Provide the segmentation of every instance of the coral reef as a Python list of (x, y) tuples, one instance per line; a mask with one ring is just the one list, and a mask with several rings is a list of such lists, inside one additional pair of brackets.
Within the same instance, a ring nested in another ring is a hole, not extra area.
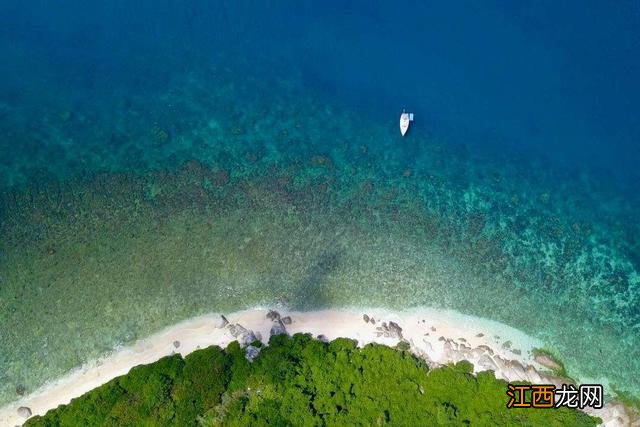
[[(181, 74), (145, 93), (115, 94), (98, 108), (79, 108), (80, 100), (43, 103), (43, 114), (3, 108), (0, 130), (7, 137), (0, 142), (0, 221), (0, 365), (5, 366), (0, 383), (0, 402), (15, 399), (17, 387), (29, 391), (89, 359), (184, 318), (212, 310), (234, 310), (260, 304), (281, 304), (300, 309), (363, 304), (394, 307), (436, 305), (502, 321), (543, 339), (552, 352), (562, 358), (571, 377), (609, 381), (621, 389), (638, 393), (640, 380), (628, 372), (640, 372), (640, 224), (634, 219), (640, 209), (639, 198), (575, 172), (547, 166), (543, 159), (517, 157), (514, 153), (449, 143), (413, 132), (410, 144), (400, 145), (388, 127), (311, 93), (306, 97), (295, 71), (288, 82), (260, 78), (261, 69), (248, 70), (238, 63), (224, 67), (208, 66)], [(612, 348), (617, 349), (613, 357), (602, 357)], [(236, 75), (257, 76), (238, 81)]]

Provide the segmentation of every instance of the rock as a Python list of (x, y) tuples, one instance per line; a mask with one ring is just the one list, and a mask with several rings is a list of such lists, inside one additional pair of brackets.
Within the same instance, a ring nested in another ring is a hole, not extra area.
[(233, 337), (238, 339), (239, 344), (243, 347), (250, 344), (258, 339), (254, 332), (245, 328), (239, 324), (231, 324), (229, 327), (229, 331)]
[(282, 321), (278, 319), (278, 320), (274, 321), (270, 330), (270, 336), (280, 335), (283, 334), (287, 334), (287, 332), (285, 327)]
[(284, 325), (288, 325), (292, 323), (292, 320), (290, 316), (286, 316), (282, 318), (281, 319), (281, 320)]
[(484, 355), (486, 354), (485, 350), (481, 348), (477, 347), (475, 348), (473, 348), (470, 352), (471, 357), (475, 358), (473, 359), (478, 359)]
[(377, 323), (376, 322), (374, 318), (372, 316), (370, 319), (370, 323), (373, 324)]
[(271, 310), (267, 313), (266, 317), (271, 320), (273, 321), (278, 320), (280, 320), (280, 314), (276, 311)]
[(322, 341), (320, 342), (325, 342), (325, 343), (329, 342), (328, 338), (324, 335), (320, 334), (322, 335), (318, 335), (318, 340)]
[(32, 414), (32, 412), (30, 408), (28, 407), (22, 406), (17, 409), (17, 411), (18, 415), (24, 418), (29, 418)]
[(219, 329), (223, 328), (229, 324), (228, 320), (227, 319), (224, 315), (220, 315), (220, 317), (218, 321), (217, 322), (216, 321), (215, 328)]
[(521, 355), (522, 353), (520, 349), (513, 349), (511, 350), (512, 352), (513, 353), (517, 355)]
[(232, 324), (229, 326), (229, 330), (231, 334), (234, 338), (236, 338), (247, 332), (247, 329), (242, 326), (243, 325), (237, 324)]
[(453, 358), (459, 355), (455, 354), (457, 353), (459, 348), (458, 344), (454, 341), (453, 340), (445, 339), (443, 346), (443, 352), (446, 358)]
[(491, 355), (495, 354), (492, 348), (488, 346), (483, 344), (477, 347), (484, 350)]
[(534, 357), (534, 361), (535, 361), (541, 365), (554, 371), (560, 371), (562, 368), (562, 366), (546, 354), (539, 354)]
[(502, 375), (510, 381), (518, 380), (516, 381), (522, 381), (527, 379), (527, 377), (524, 366), (517, 361), (513, 360), (507, 360), (501, 359), (503, 371)]
[(370, 320), (370, 319), (368, 315), (367, 314), (363, 314), (363, 319), (367, 324)]
[(26, 391), (26, 387), (24, 385), (20, 384), (19, 383), (16, 387), (16, 395), (17, 393), (20, 397), (21, 396), (25, 395)]
[(426, 352), (433, 352), (433, 347), (430, 342), (427, 341), (423, 339), (423, 341), (424, 347)]
[(540, 375), (533, 366), (530, 365), (526, 367), (526, 370), (527, 380), (534, 383), (543, 383), (544, 381)]
[(176, 341), (173, 342), (174, 349), (175, 348), (179, 348), (180, 346), (180, 342), (176, 340)]
[(503, 349), (510, 349), (512, 344), (512, 342), (511, 341), (507, 341), (503, 343), (502, 346)]
[(436, 328), (432, 326), (430, 329), (433, 333), (434, 332), (436, 331)]
[(252, 361), (257, 357), (260, 352), (261, 349), (252, 345), (248, 345), (246, 348), (245, 358), (250, 362), (254, 362)]
[(392, 335), (398, 338), (402, 338), (402, 329), (397, 323), (390, 321), (388, 327)]
[(467, 343), (466, 342), (468, 341), (464, 338), (458, 338), (459, 341)]
[(382, 325), (376, 328), (378, 332), (377, 335), (379, 336), (381, 335), (388, 338), (395, 338), (402, 339), (402, 332), (401, 334), (402, 328), (394, 322), (389, 322), (389, 324), (383, 321)]
[(477, 360), (476, 364), (485, 370), (491, 370), (495, 371), (497, 369), (497, 365), (496, 364), (491, 357), (486, 354), (482, 356)]
[(477, 336), (476, 337), (480, 338), (485, 336), (484, 335), (483, 333), (479, 333), (475, 335)]
[(239, 340), (240, 345), (243, 347), (247, 346), (253, 342), (258, 340), (256, 336), (253, 331), (249, 330), (246, 331), (246, 332), (242, 334)]

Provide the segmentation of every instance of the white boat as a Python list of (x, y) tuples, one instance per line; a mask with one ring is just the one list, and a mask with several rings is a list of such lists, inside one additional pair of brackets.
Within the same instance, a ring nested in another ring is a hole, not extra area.
[(403, 110), (403, 111), (400, 117), (400, 131), (402, 136), (404, 136), (408, 130), (410, 124), (414, 119), (414, 114), (412, 113), (408, 113)]

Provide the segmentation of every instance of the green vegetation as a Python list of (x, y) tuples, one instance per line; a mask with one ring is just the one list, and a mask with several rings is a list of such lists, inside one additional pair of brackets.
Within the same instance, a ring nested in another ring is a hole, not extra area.
[(424, 363), (407, 352), (380, 345), (368, 345), (360, 350), (351, 339), (339, 339), (327, 343), (299, 334), (292, 337), (282, 335), (274, 337), (253, 362), (248, 362), (243, 349), (235, 341), (224, 350), (212, 347), (194, 352), (183, 359), (180, 355), (168, 356), (152, 364), (134, 368), (128, 373), (40, 417), (30, 419), (26, 426), (159, 425), (243, 426), (248, 425), (422, 425), (429, 424), (452, 425), (516, 425), (579, 426), (596, 425), (599, 420), (581, 412), (564, 408), (551, 410), (507, 409), (506, 383), (496, 379), (491, 371), (472, 376), (472, 366), (468, 361), (430, 371)]

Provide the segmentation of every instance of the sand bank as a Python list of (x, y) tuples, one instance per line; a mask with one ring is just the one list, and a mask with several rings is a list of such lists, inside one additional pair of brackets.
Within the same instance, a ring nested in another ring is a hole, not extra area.
[[(409, 343), (413, 352), (427, 360), (430, 366), (465, 360), (472, 362), (476, 371), (494, 370), (497, 377), (510, 381), (526, 380), (535, 383), (561, 383), (545, 372), (546, 368), (535, 361), (532, 352), (532, 348), (539, 347), (543, 344), (517, 330), (497, 322), (464, 315), (451, 311), (429, 309), (395, 312), (378, 309), (354, 309), (293, 312), (280, 311), (287, 334), (310, 333), (314, 336), (323, 336), (330, 340), (340, 337), (353, 338), (361, 345), (373, 342), (394, 346), (402, 339)], [(83, 366), (64, 377), (0, 409), (0, 426), (14, 426), (24, 422), (29, 409), (32, 415), (40, 415), (113, 379), (128, 372), (134, 366), (153, 362), (164, 356), (177, 352), (186, 355), (197, 349), (213, 345), (225, 347), (233, 340), (249, 340), (254, 336), (266, 343), (274, 323), (267, 315), (267, 309), (254, 309), (230, 314), (224, 317), (219, 314), (209, 314), (190, 319), (172, 326), (129, 347), (118, 349), (106, 356)], [(607, 426), (630, 425), (629, 418), (622, 405), (609, 403), (602, 410), (591, 410), (587, 413), (601, 417)]]

